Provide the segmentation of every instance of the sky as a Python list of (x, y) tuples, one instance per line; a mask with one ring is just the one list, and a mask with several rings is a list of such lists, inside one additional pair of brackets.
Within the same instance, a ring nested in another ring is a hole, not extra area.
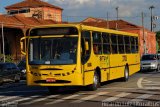
[[(117, 15), (116, 10), (115, 8), (118, 7), (119, 20), (120, 19), (121, 19), (135, 24), (141, 26), (142, 24), (142, 17), (141, 13), (144, 12), (144, 26), (149, 29), (150, 29), (150, 26), (151, 10), (148, 8), (153, 5), (155, 7), (153, 10), (153, 15), (155, 16), (159, 16), (159, 19), (153, 21), (156, 25), (156, 28), (154, 28), (155, 31), (160, 30), (160, 0), (42, 0), (57, 6), (58, 6), (64, 9), (63, 12), (62, 17), (63, 15), (63, 21), (65, 21), (76, 22), (81, 21), (88, 17), (92, 17), (101, 18), (107, 19), (107, 12), (108, 14), (108, 20), (116, 20)], [(24, 0), (0, 0), (0, 13), (6, 14), (4, 7), (18, 2), (23, 1)]]

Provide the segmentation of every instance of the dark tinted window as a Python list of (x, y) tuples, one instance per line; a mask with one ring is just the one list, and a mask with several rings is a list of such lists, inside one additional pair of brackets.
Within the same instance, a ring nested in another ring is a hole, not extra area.
[(15, 64), (11, 63), (10, 65), (12, 69), (16, 69), (17, 67)]
[(19, 10), (19, 13), (26, 13), (30, 12), (30, 9), (23, 9)]
[(124, 36), (125, 44), (125, 52), (127, 53), (131, 53), (130, 41), (130, 37), (128, 36)]
[(25, 67), (26, 66), (26, 62), (24, 61), (20, 61), (20, 63), (16, 66), (21, 67)]
[(118, 53), (117, 42), (117, 35), (113, 34), (111, 36), (111, 40), (112, 52), (114, 54)]
[[(82, 32), (81, 41), (82, 55), (82, 59), (83, 57), (82, 62), (83, 63), (84, 63), (88, 61), (91, 53), (91, 36), (89, 31), (84, 31)], [(88, 48), (90, 49), (86, 50), (85, 48), (87, 48), (85, 46), (86, 44), (84, 43), (88, 43)]]
[(10, 15), (14, 14), (18, 14), (18, 10), (10, 10), (9, 13)]
[(110, 38), (109, 34), (105, 33), (102, 33), (103, 47), (103, 53), (106, 54), (110, 54), (111, 53), (110, 46)]
[(11, 69), (11, 66), (8, 62), (6, 65), (5, 63), (5, 68), (10, 69)]
[(101, 33), (99, 32), (94, 32), (92, 33), (93, 41), (93, 49), (95, 54), (102, 54), (102, 42), (101, 39), (102, 41), (101, 37)]
[(31, 30), (30, 35), (31, 36), (38, 36), (53, 35), (78, 35), (78, 31), (77, 28), (73, 27), (51, 27), (49, 28), (39, 28)]
[(131, 51), (132, 53), (136, 53), (137, 52), (136, 48), (137, 46), (136, 41), (136, 37), (130, 37), (131, 45)]
[(138, 43), (138, 37), (135, 38), (136, 50), (135, 48), (136, 52), (138, 52), (139, 48)]
[(143, 55), (141, 60), (156, 60), (157, 59), (156, 55)]
[(124, 39), (122, 35), (119, 35), (118, 38), (118, 49), (120, 54), (121, 54), (125, 53), (124, 46)]

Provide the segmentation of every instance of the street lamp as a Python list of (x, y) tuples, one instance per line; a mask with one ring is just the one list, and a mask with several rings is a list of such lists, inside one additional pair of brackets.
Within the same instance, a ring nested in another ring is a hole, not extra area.
[(151, 31), (153, 31), (153, 20), (152, 9), (156, 8), (152, 5), (152, 6), (149, 7), (149, 8), (151, 11)]
[(119, 7), (118, 6), (114, 9), (116, 9), (117, 15), (116, 27), (116, 31), (118, 28), (118, 23), (119, 15), (118, 14), (119, 10), (118, 12)]
[(117, 15), (117, 21), (119, 18), (119, 12), (118, 14), (119, 10), (118, 12), (119, 8), (118, 6), (114, 9), (116, 9)]

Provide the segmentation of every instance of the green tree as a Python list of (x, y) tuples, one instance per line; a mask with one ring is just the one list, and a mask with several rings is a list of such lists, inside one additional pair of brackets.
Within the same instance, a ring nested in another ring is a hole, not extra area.
[[(13, 57), (14, 56), (9, 55), (5, 55), (5, 61), (8, 62), (14, 62)], [(0, 54), (0, 62), (3, 62), (3, 54)]]
[(157, 32), (156, 33), (156, 40), (160, 40), (160, 31), (159, 31)]
[(159, 45), (160, 43), (160, 31), (159, 31), (157, 32), (156, 33), (156, 48), (157, 52), (160, 52), (160, 48), (159, 50), (160, 47)]

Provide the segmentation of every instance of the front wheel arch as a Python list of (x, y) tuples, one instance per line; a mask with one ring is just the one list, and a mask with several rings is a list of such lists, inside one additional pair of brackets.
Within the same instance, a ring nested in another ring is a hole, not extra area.
[(88, 88), (88, 89), (92, 91), (96, 90), (98, 90), (96, 89), (100, 87), (100, 83), (101, 79), (100, 69), (97, 67), (95, 71), (94, 70), (93, 83), (92, 84), (87, 86)]
[(124, 69), (124, 76), (123, 79), (122, 77), (123, 81), (125, 81), (125, 82), (129, 80), (129, 67), (127, 63)]

